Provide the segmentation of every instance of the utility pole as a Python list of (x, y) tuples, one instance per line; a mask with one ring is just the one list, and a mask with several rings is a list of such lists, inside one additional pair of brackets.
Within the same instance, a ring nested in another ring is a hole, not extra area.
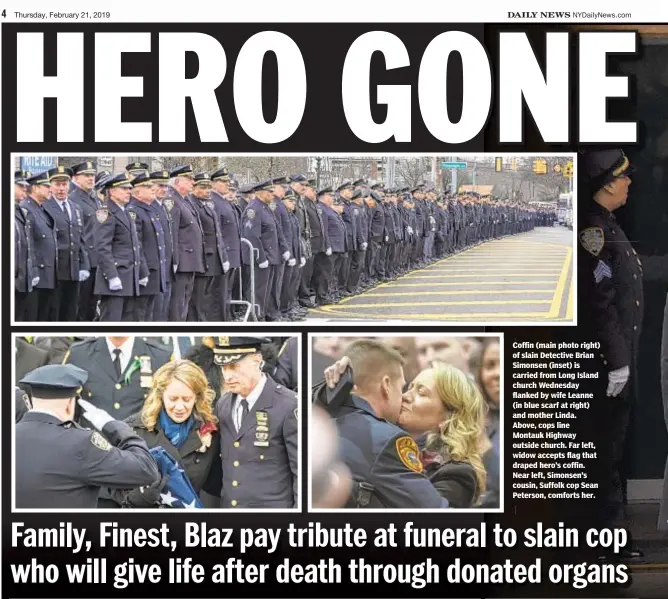
[[(451, 169), (451, 193), (456, 194), (457, 194), (457, 169)], [(451, 156), (450, 161), (451, 159), (451, 163), (456, 161), (456, 156)]]
[(319, 157), (316, 157), (316, 187), (318, 191), (320, 189), (321, 169), (321, 165), (322, 157), (317, 156)]

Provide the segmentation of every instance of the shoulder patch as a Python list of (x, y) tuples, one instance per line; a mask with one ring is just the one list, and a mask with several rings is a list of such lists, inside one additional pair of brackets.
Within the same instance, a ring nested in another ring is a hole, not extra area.
[(249, 208), (248, 210), (247, 208), (246, 214), (248, 219), (252, 219), (254, 218), (256, 213), (255, 213), (254, 209)]
[(409, 469), (419, 473), (423, 473), (423, 466), (419, 456), (419, 450), (416, 442), (411, 436), (405, 436), (398, 439), (395, 444), (397, 453), (402, 463)]
[(91, 436), (90, 440), (93, 445), (101, 450), (106, 451), (110, 451), (111, 447), (110, 443), (99, 433), (96, 430)]
[(106, 208), (101, 208), (96, 211), (96, 217), (98, 222), (102, 224), (103, 223), (108, 219), (109, 213), (108, 209)]
[(585, 229), (579, 233), (579, 237), (580, 243), (588, 252), (594, 256), (598, 256), (603, 248), (605, 239), (603, 229), (599, 227), (592, 227)]

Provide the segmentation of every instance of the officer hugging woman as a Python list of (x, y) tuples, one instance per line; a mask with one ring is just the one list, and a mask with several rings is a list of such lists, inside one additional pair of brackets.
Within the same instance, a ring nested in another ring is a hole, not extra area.
[[(72, 338), (17, 337), (16, 370), (15, 507), (19, 509), (170, 509), (264, 509), (291, 510), (299, 508), (299, 415), (297, 390), (299, 337), (178, 337), (98, 336), (76, 341)], [(64, 358), (46, 349), (66, 343), (70, 343)]]
[[(310, 443), (312, 506), (315, 510), (343, 508), (388, 509), (499, 509), (500, 468), (499, 449), (501, 336), (457, 337), (440, 334), (423, 337), (411, 337), (341, 338), (342, 356), (319, 372), (313, 372), (313, 381), (320, 380), (313, 388), (309, 439), (318, 438), (318, 443)], [(313, 341), (313, 349), (319, 346), (317, 336)], [(325, 342), (321, 347), (333, 346)]]

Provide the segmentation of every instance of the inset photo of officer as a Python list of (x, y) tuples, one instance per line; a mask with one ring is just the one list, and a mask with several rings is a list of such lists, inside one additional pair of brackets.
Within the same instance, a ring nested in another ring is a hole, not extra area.
[(117, 333), (112, 336), (15, 336), (15, 415), (14, 508), (19, 510), (152, 509), (274, 510), (289, 511), (300, 509), (301, 434), (299, 396), (300, 336), (148, 336)]
[(311, 509), (429, 510), (454, 509), (497, 511), (501, 508), (502, 338), (498, 335), (463, 336), (431, 333), (424, 336), (339, 337), (313, 336), (311, 342), (312, 407), (309, 420), (310, 504)]

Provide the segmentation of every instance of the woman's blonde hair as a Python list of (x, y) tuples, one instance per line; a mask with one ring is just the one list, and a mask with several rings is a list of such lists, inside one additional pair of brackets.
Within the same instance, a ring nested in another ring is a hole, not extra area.
[(447, 414), (446, 419), (439, 427), (439, 431), (430, 433), (427, 437), (427, 448), (438, 451), (447, 460), (459, 461), (469, 463), (474, 469), (477, 482), (477, 486), (474, 497), (474, 503), (486, 489), (486, 473), (482, 457), (491, 445), (485, 433), (485, 426), (487, 407), (482, 395), (477, 386), (469, 377), (456, 367), (445, 364), (434, 365), (434, 377), (436, 393), (444, 405)]
[(154, 430), (159, 419), (159, 415), (163, 407), (163, 395), (166, 388), (175, 380), (179, 381), (190, 388), (196, 396), (195, 404), (192, 413), (195, 419), (203, 423), (217, 423), (218, 419), (213, 413), (213, 403), (216, 397), (215, 393), (209, 386), (206, 376), (201, 368), (189, 360), (174, 360), (163, 365), (154, 374), (152, 388), (144, 404), (141, 415), (142, 422), (150, 432)]

